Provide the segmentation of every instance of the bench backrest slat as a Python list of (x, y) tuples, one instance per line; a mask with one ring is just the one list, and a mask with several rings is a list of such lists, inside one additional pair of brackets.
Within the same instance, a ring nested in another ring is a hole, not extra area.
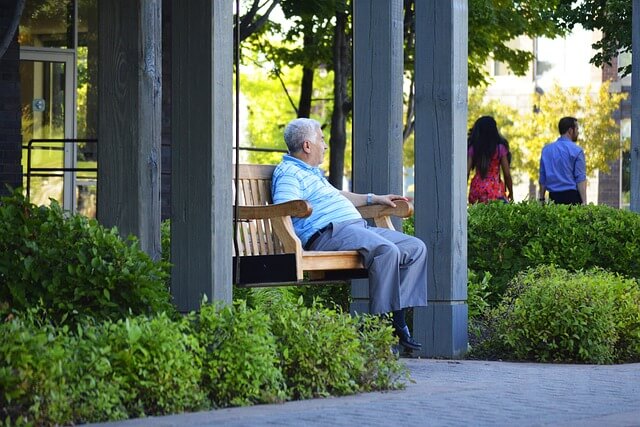
[[(244, 206), (259, 206), (272, 204), (271, 191), (271, 178), (275, 165), (255, 165), (241, 164), (239, 168), (239, 205)], [(259, 255), (266, 255), (283, 253), (282, 245), (274, 234), (270, 219), (243, 221), (238, 223), (238, 243), (240, 255), (244, 256)], [(235, 202), (235, 181), (233, 187)]]

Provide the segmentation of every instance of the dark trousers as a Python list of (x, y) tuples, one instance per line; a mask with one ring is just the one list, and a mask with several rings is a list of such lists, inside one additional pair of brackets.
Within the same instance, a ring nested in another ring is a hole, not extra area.
[(566, 190), (568, 191), (554, 192), (549, 191), (549, 198), (557, 204), (575, 204), (579, 205), (583, 203), (580, 195), (577, 190)]

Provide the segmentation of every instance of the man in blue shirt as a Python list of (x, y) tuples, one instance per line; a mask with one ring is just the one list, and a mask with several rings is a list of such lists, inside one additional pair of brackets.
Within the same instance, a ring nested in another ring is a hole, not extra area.
[(549, 190), (549, 198), (557, 204), (586, 204), (586, 169), (584, 151), (576, 144), (579, 134), (578, 120), (573, 117), (563, 117), (559, 122), (558, 127), (561, 136), (554, 142), (546, 145), (543, 149), (540, 160), (539, 180), (540, 190), (539, 201), (545, 201), (545, 193)]
[(323, 251), (358, 250), (369, 273), (370, 313), (393, 313), (393, 325), (401, 345), (409, 349), (419, 350), (422, 346), (412, 338), (405, 320), (405, 307), (427, 306), (427, 248), (421, 240), (394, 230), (369, 226), (355, 207), (369, 204), (384, 204), (395, 207), (394, 200), (408, 200), (403, 196), (392, 194), (383, 195), (361, 194), (338, 190), (327, 181), (319, 168), (327, 148), (320, 125), (316, 120), (298, 117), (285, 127), (284, 138), (289, 151), (274, 171), (272, 178), (272, 196), (274, 204), (297, 199), (307, 200), (314, 210), (308, 218), (293, 218), (294, 229), (305, 249)]

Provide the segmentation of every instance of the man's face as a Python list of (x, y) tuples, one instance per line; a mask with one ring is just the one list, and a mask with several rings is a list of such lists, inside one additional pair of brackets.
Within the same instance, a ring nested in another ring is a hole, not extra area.
[(570, 129), (571, 131), (570, 135), (573, 142), (577, 142), (579, 135), (579, 127), (577, 123), (576, 123), (574, 127)]
[(323, 162), (325, 150), (328, 148), (325, 142), (323, 134), (321, 129), (318, 129), (315, 136), (311, 142), (310, 140), (309, 147), (310, 152), (309, 155), (309, 161), (308, 163), (312, 166), (317, 167)]

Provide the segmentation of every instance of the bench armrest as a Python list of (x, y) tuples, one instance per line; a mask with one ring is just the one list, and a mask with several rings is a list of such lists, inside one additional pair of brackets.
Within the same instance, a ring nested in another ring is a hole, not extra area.
[(311, 205), (306, 200), (294, 200), (277, 204), (258, 206), (239, 206), (238, 219), (240, 220), (269, 219), (286, 216), (299, 217), (306, 217), (310, 215), (312, 211)]
[(391, 206), (378, 204), (362, 206), (357, 208), (363, 217), (367, 219), (372, 218), (374, 219), (378, 217), (389, 216), (394, 216), (402, 218), (410, 217), (413, 213), (413, 204), (408, 201), (401, 200), (395, 201), (396, 205), (395, 209)]

